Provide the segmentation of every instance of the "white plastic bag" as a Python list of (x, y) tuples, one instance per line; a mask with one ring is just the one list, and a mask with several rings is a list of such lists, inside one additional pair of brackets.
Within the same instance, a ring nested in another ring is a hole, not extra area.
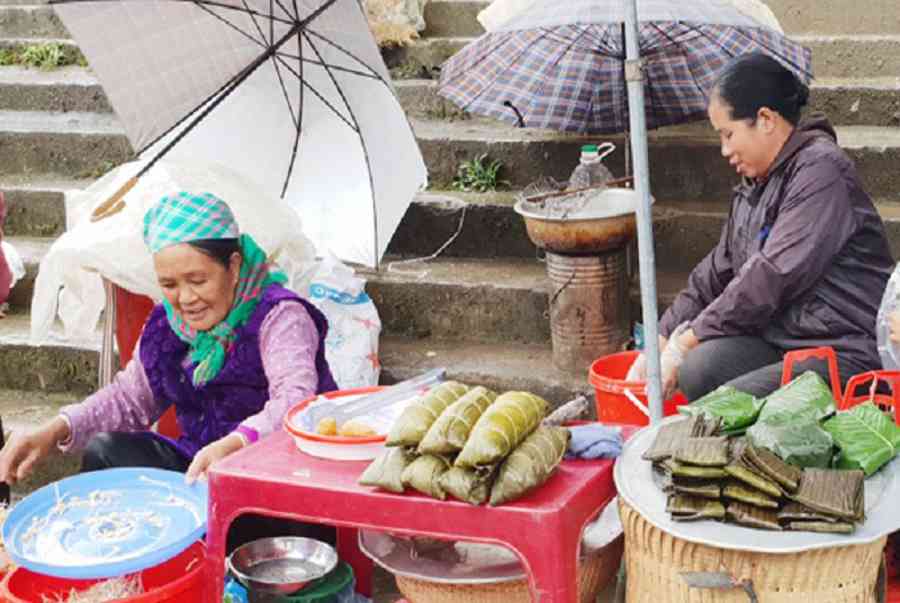
[(162, 196), (183, 190), (214, 193), (228, 203), (237, 218), (241, 231), (249, 233), (287, 274), (289, 287), (298, 292), (306, 289), (315, 261), (315, 248), (303, 233), (302, 223), (296, 211), (282, 201), (259, 193), (261, 187), (233, 170), (221, 165), (159, 162), (143, 176), (125, 198), (125, 208), (118, 213), (96, 222), (90, 222), (91, 211), (105, 201), (145, 164), (141, 160), (120, 166), (84, 190), (67, 193), (67, 231), (55, 241), (41, 263), (34, 290), (31, 315), (31, 341), (36, 345), (51, 340), (51, 328), (59, 312), (64, 328), (64, 338), (69, 341), (96, 343), (97, 326), (105, 301), (101, 277), (131, 292), (160, 300), (161, 296), (150, 254), (143, 242), (143, 216)]
[(328, 334), (325, 342), (327, 359), (334, 378), (340, 389), (373, 386), (378, 384), (380, 365), (378, 358), (378, 347), (381, 325), (376, 307), (364, 290), (365, 280), (356, 276), (353, 270), (344, 264), (329, 252), (321, 262), (312, 277), (307, 298), (324, 313), (328, 321)]

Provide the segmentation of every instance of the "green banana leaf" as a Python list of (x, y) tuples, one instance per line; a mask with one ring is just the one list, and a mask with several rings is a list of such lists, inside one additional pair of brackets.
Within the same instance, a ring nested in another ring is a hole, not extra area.
[(838, 414), (825, 422), (823, 427), (833, 438), (840, 450), (837, 467), (843, 469), (862, 469), (867, 477), (873, 474), (884, 465), (893, 459), (900, 447), (900, 428), (895, 423), (892, 417), (883, 412), (870, 401)]
[(830, 434), (822, 429), (820, 421), (835, 412), (832, 390), (816, 372), (808, 371), (769, 395), (765, 400), (756, 423), (747, 430), (747, 438), (755, 447), (767, 449), (788, 463), (801, 467), (828, 468), (831, 463), (834, 442)]
[(829, 468), (831, 464), (834, 443), (830, 434), (823, 429), (816, 420), (803, 422), (771, 423), (759, 421), (747, 430), (747, 437), (754, 447), (767, 449), (789, 464), (801, 467)]
[(722, 422), (721, 429), (728, 434), (735, 433), (742, 430), (755, 422), (763, 406), (763, 402), (750, 394), (741, 392), (730, 386), (721, 386), (695, 402), (679, 407), (679, 413), (690, 416), (702, 414), (709, 418), (721, 418)]
[(807, 371), (797, 378), (777, 390), (764, 399), (764, 405), (759, 415), (758, 421), (776, 424), (789, 422), (796, 423), (820, 420), (835, 412), (834, 400), (832, 390), (818, 374), (812, 371)]

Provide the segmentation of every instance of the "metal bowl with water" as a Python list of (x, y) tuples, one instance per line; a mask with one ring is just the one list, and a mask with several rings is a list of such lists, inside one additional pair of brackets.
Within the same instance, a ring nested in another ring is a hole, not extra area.
[(325, 576), (335, 568), (338, 562), (338, 557), (334, 548), (326, 543), (314, 539), (301, 537), (276, 537), (256, 540), (236, 548), (228, 558), (228, 568), (238, 581), (249, 589), (254, 591), (285, 595), (297, 592), (312, 581)]
[(635, 214), (638, 198), (633, 190), (621, 188), (608, 188), (568, 192), (564, 191), (519, 199), (513, 209), (524, 218), (529, 237), (535, 245), (551, 252), (565, 254), (595, 253), (624, 247), (636, 234), (636, 221)]

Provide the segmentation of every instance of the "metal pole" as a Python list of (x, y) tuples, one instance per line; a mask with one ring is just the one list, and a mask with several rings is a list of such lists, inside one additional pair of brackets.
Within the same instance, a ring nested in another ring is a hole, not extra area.
[(104, 312), (103, 334), (99, 365), (98, 378), (99, 389), (111, 383), (116, 370), (115, 359), (116, 298), (115, 285), (104, 277), (103, 281), (106, 297), (106, 304)]
[(640, 59), (637, 0), (623, 0), (625, 4), (625, 22), (624, 33), (626, 52), (625, 75), (627, 81), (631, 144), (633, 160), (635, 190), (638, 196), (637, 219), (639, 271), (647, 373), (647, 389), (651, 421), (656, 422), (662, 419), (662, 399), (659, 358), (657, 293), (653, 237), (646, 122), (642, 64)]

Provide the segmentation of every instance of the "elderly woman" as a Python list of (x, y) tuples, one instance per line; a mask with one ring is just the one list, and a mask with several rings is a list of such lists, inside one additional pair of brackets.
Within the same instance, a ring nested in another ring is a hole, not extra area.
[[(690, 274), (687, 288), (678, 295), (660, 322), (662, 377), (667, 394), (678, 387), (693, 401), (724, 383), (761, 397), (779, 387), (784, 353), (801, 348), (831, 346), (836, 351), (842, 382), (854, 374), (880, 367), (874, 335), (877, 309), (893, 264), (882, 220), (862, 185), (853, 162), (837, 144), (835, 131), (822, 115), (800, 122), (800, 113), (808, 98), (808, 88), (777, 61), (757, 53), (735, 58), (723, 71), (712, 91), (708, 108), (710, 122), (720, 137), (722, 155), (744, 180), (735, 190), (729, 216), (717, 246)], [(638, 358), (628, 377), (643, 379), (643, 357)], [(797, 369), (813, 369), (828, 377), (824, 366), (812, 363)]]
[[(153, 256), (154, 266), (164, 298), (147, 320), (133, 359), (111, 384), (80, 403), (63, 408), (59, 416), (30, 434), (15, 434), (0, 453), (0, 480), (12, 483), (27, 476), (35, 464), (57, 447), (66, 453), (84, 448), (83, 471), (124, 466), (147, 466), (186, 472), (188, 482), (204, 475), (211, 464), (280, 427), (284, 414), (293, 403), (321, 392), (337, 389), (323, 352), (327, 326), (324, 316), (313, 306), (283, 286), (286, 277), (267, 262), (266, 254), (248, 234), (241, 234), (229, 206), (211, 194), (194, 195), (184, 192), (165, 197), (147, 212), (144, 221), (144, 240)], [(174, 404), (182, 435), (175, 441), (148, 430), (170, 405)]]

